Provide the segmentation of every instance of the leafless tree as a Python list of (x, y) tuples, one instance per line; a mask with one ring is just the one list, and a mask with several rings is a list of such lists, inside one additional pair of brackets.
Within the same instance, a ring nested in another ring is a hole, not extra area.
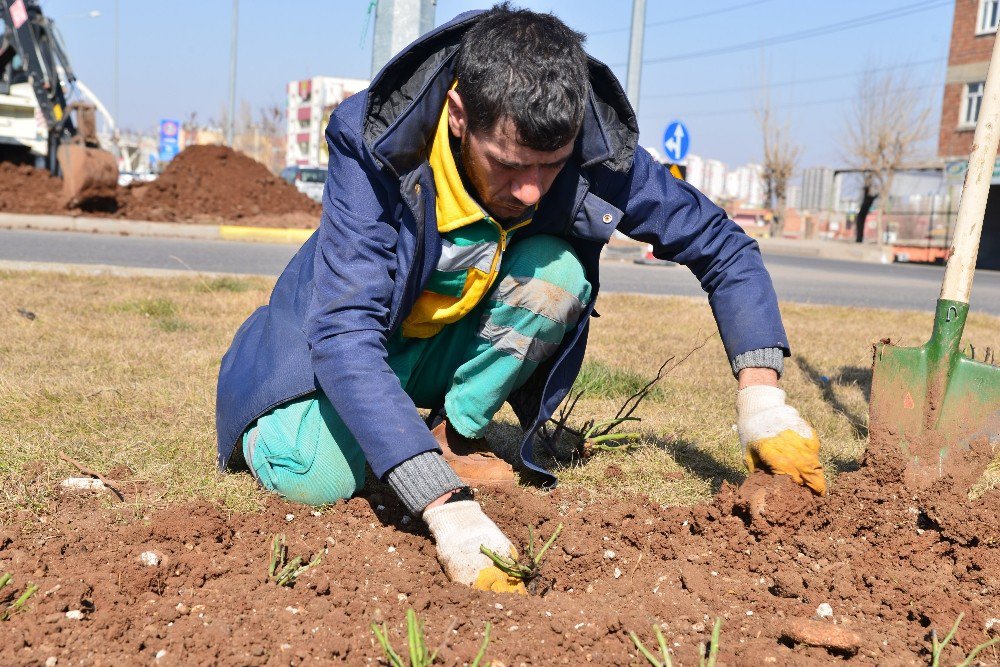
[(911, 83), (908, 70), (897, 68), (869, 69), (860, 77), (854, 102), (846, 114), (842, 148), (845, 160), (862, 175), (862, 197), (855, 225), (857, 242), (863, 242), (867, 218), (876, 200), (880, 206), (878, 237), (881, 244), (883, 236), (882, 220), (890, 195), (895, 174), (906, 167), (919, 153), (920, 145), (929, 135), (931, 110), (927, 100)]
[(757, 104), (755, 114), (763, 138), (763, 179), (765, 203), (773, 215), (772, 234), (780, 237), (783, 231), (788, 185), (803, 148), (791, 139), (789, 122), (778, 119), (772, 104), (767, 84), (763, 87), (764, 92)]

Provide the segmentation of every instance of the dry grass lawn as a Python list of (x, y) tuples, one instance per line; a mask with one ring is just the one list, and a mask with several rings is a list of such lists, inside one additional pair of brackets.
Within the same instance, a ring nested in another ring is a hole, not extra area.
[[(201, 496), (217, 498), (234, 510), (253, 510), (264, 497), (247, 475), (220, 475), (215, 469), (214, 394), (219, 361), (236, 329), (254, 308), (266, 302), (272, 281), (255, 278), (122, 278), (0, 272), (0, 522), (20, 509), (43, 509), (60, 480), (76, 471), (58, 456), (63, 453), (96, 470), (143, 483), (155, 494), (143, 494), (144, 504)], [(659, 391), (640, 407), (642, 443), (629, 453), (604, 453), (561, 470), (563, 485), (591, 489), (596, 497), (627, 491), (645, 493), (662, 503), (691, 503), (707, 498), (724, 480), (739, 481), (744, 475), (734, 423), (735, 384), (717, 335), (662, 381)], [(787, 364), (784, 385), (792, 402), (819, 431), (829, 477), (855, 466), (866, 445), (867, 398), (872, 340), (886, 336), (912, 346), (928, 337), (931, 314), (785, 304), (782, 309), (795, 355)], [(716, 329), (705, 300), (606, 294), (597, 305), (602, 317), (593, 321), (588, 358), (591, 389), (576, 409), (577, 419), (611, 417), (623, 398), (613, 385), (651, 378), (661, 362), (672, 355), (683, 356)], [(997, 343), (998, 318), (972, 314), (966, 336), (980, 347)], [(501, 445), (513, 442), (512, 414), (505, 408), (490, 436)]]

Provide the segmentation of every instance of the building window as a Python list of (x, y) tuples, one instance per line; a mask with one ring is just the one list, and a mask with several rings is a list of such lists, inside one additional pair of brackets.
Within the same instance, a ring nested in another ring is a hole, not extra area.
[(998, 20), (1000, 20), (1000, 0), (980, 0), (979, 5), (976, 34), (980, 35), (996, 33), (998, 28)]
[(984, 82), (973, 82), (965, 84), (965, 94), (963, 100), (961, 114), (959, 123), (960, 127), (975, 127), (978, 117), (982, 101), (984, 89)]

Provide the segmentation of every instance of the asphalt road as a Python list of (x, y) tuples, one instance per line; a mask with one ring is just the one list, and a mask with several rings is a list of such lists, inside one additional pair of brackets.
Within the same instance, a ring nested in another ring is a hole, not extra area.
[[(0, 230), (0, 260), (80, 264), (97, 264), (142, 268), (278, 275), (297, 249), (292, 245), (117, 236), (78, 233)], [(918, 265), (885, 265), (769, 254), (764, 257), (781, 300), (810, 303), (900, 309), (932, 310), (939, 292), (944, 268)], [(698, 283), (685, 267), (644, 266), (609, 260), (602, 265), (602, 291), (699, 296), (703, 294)], [(1000, 315), (1000, 272), (980, 271), (976, 276), (972, 296), (972, 311)]]

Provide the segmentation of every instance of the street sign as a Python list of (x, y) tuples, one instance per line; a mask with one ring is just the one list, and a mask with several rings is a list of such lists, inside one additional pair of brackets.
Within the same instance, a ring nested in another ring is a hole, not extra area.
[(690, 143), (689, 136), (687, 129), (680, 121), (674, 121), (667, 126), (664, 135), (663, 144), (666, 154), (667, 159), (672, 162), (678, 162), (684, 159), (688, 152)]
[[(963, 160), (958, 161), (950, 161), (945, 163), (944, 170), (945, 182), (953, 184), (960, 184), (964, 182), (965, 177), (968, 166), (968, 162)], [(996, 185), (1000, 184), (1000, 157), (994, 163), (991, 180), (991, 184)]]
[(167, 119), (160, 120), (159, 147), (159, 160), (162, 162), (169, 162), (179, 151), (179, 133), (180, 125), (179, 121)]

